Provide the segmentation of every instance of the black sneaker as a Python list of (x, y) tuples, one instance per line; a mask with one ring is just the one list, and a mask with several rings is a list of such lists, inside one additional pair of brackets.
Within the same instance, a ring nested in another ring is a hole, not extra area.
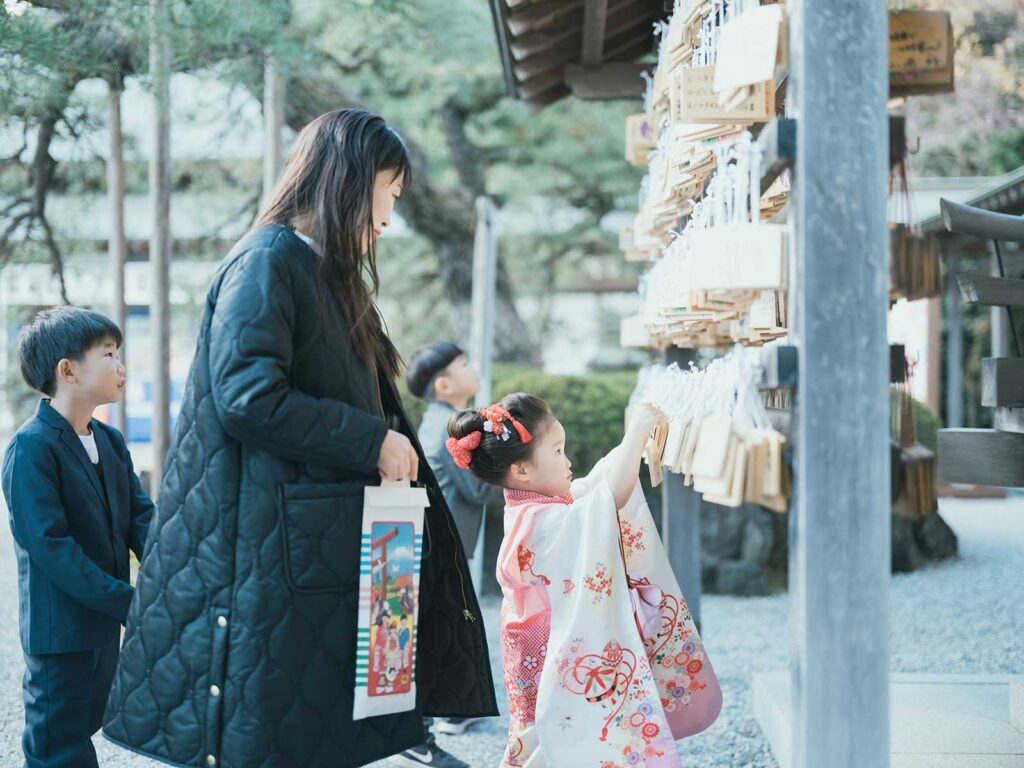
[(470, 727), (480, 719), (478, 718), (436, 718), (434, 722), (433, 728), (436, 733), (451, 735), (461, 735)]
[(468, 764), (446, 752), (437, 745), (432, 734), (429, 734), (427, 740), (424, 744), (400, 753), (389, 758), (391, 765), (413, 768), (421, 768), (428, 765), (432, 768), (471, 768)]

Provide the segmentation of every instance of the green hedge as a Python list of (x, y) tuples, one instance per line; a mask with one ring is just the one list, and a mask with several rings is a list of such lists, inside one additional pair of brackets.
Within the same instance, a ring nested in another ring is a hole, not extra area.
[[(636, 383), (636, 371), (597, 372), (582, 376), (547, 375), (539, 370), (500, 365), (495, 368), (493, 379), (493, 390), (496, 400), (512, 392), (527, 392), (545, 399), (565, 428), (567, 435), (567, 453), (574, 465), (574, 474), (585, 475), (598, 460), (622, 440), (624, 410)], [(426, 406), (402, 387), (403, 400), (414, 424), (418, 425)]]
[(914, 404), (914, 412), (918, 442), (933, 452), (937, 451), (937, 432), (942, 426), (942, 422), (935, 412), (927, 405), (915, 399)]

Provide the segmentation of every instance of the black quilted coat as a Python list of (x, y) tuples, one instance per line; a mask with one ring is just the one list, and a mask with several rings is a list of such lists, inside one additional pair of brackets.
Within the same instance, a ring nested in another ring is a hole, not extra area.
[[(266, 226), (251, 233), (229, 254), (210, 287), (198, 342), (131, 608), (117, 674), (107, 708), (104, 734), (115, 743), (166, 762), (184, 766), (340, 768), (361, 765), (423, 742), (422, 715), (481, 716), (497, 714), (484, 629), (456, 529), (391, 382), (370, 373), (354, 352), (341, 313), (332, 301), (321, 302), (316, 273), (318, 256), (286, 226)], [(364, 486), (379, 483), (375, 467), (387, 426), (385, 416), (416, 445), (431, 505), (426, 515), (417, 660), (418, 708), (412, 712), (352, 721), (361, 522)]]

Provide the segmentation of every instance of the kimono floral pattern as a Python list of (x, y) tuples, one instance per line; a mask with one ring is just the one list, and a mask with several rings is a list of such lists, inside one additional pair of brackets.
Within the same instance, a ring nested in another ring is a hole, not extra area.
[(620, 520), (620, 537), (624, 552), (627, 559), (631, 558), (638, 553), (646, 549), (645, 541), (647, 534), (646, 530), (642, 525), (634, 523), (628, 520)]
[(629, 766), (645, 766), (653, 759), (665, 758), (667, 753), (675, 754), (675, 747), (655, 699), (651, 695), (653, 673), (645, 658), (637, 658), (628, 648), (624, 649), (616, 641), (609, 641), (599, 653), (581, 653), (583, 638), (575, 638), (558, 657), (556, 668), (562, 686), (570, 693), (584, 698), (588, 703), (601, 706), (606, 712), (598, 741), (610, 741), (609, 731), (620, 731), (620, 737), (614, 740), (621, 745), (623, 763), (606, 761), (601, 765), (622, 768)]
[(666, 712), (674, 712), (689, 705), (693, 694), (704, 689), (707, 684), (700, 676), (704, 670), (706, 655), (699, 638), (688, 626), (692, 620), (685, 602), (680, 599), (675, 607), (670, 604), (676, 599), (671, 596), (663, 596), (662, 615), (673, 615), (671, 629), (665, 638), (652, 638), (646, 645), (658, 687), (662, 693), (661, 702)]
[(596, 605), (605, 597), (611, 597), (612, 593), (612, 576), (608, 568), (601, 562), (597, 562), (594, 567), (592, 573), (584, 577), (584, 584), (585, 588), (593, 593), (592, 603)]
[(540, 585), (550, 585), (550, 579), (542, 574), (534, 573), (533, 566), (536, 556), (534, 552), (524, 546), (520, 545), (517, 549), (517, 556), (521, 573), (532, 577), (532, 583)]

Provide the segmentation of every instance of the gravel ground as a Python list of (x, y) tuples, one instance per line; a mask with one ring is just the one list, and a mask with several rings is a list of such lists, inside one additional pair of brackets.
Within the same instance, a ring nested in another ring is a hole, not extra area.
[[(1024, 673), (1024, 516), (1024, 497), (1000, 501), (942, 500), (941, 512), (960, 537), (960, 558), (893, 579), (891, 593), (891, 667), (892, 671), (967, 673)], [(724, 687), (725, 705), (720, 719), (706, 732), (679, 744), (686, 768), (775, 768), (776, 764), (752, 715), (750, 681), (751, 673), (783, 668), (788, 664), (787, 601), (785, 594), (766, 598), (705, 597), (703, 609), (704, 638)], [(17, 596), (15, 566), (8, 526), (0, 523), (0, 768), (21, 766), (20, 746), (22, 657), (17, 637)], [(496, 768), (504, 746), (505, 717), (482, 721), (464, 736), (438, 738), (441, 745), (477, 768)], [(149, 768), (161, 765), (120, 749), (96, 737), (101, 764), (110, 768)], [(483, 606), (492, 648), (492, 664), (500, 681), (500, 658), (497, 651), (498, 600), (490, 599)], [(498, 690), (502, 713), (506, 714), (503, 689)]]

